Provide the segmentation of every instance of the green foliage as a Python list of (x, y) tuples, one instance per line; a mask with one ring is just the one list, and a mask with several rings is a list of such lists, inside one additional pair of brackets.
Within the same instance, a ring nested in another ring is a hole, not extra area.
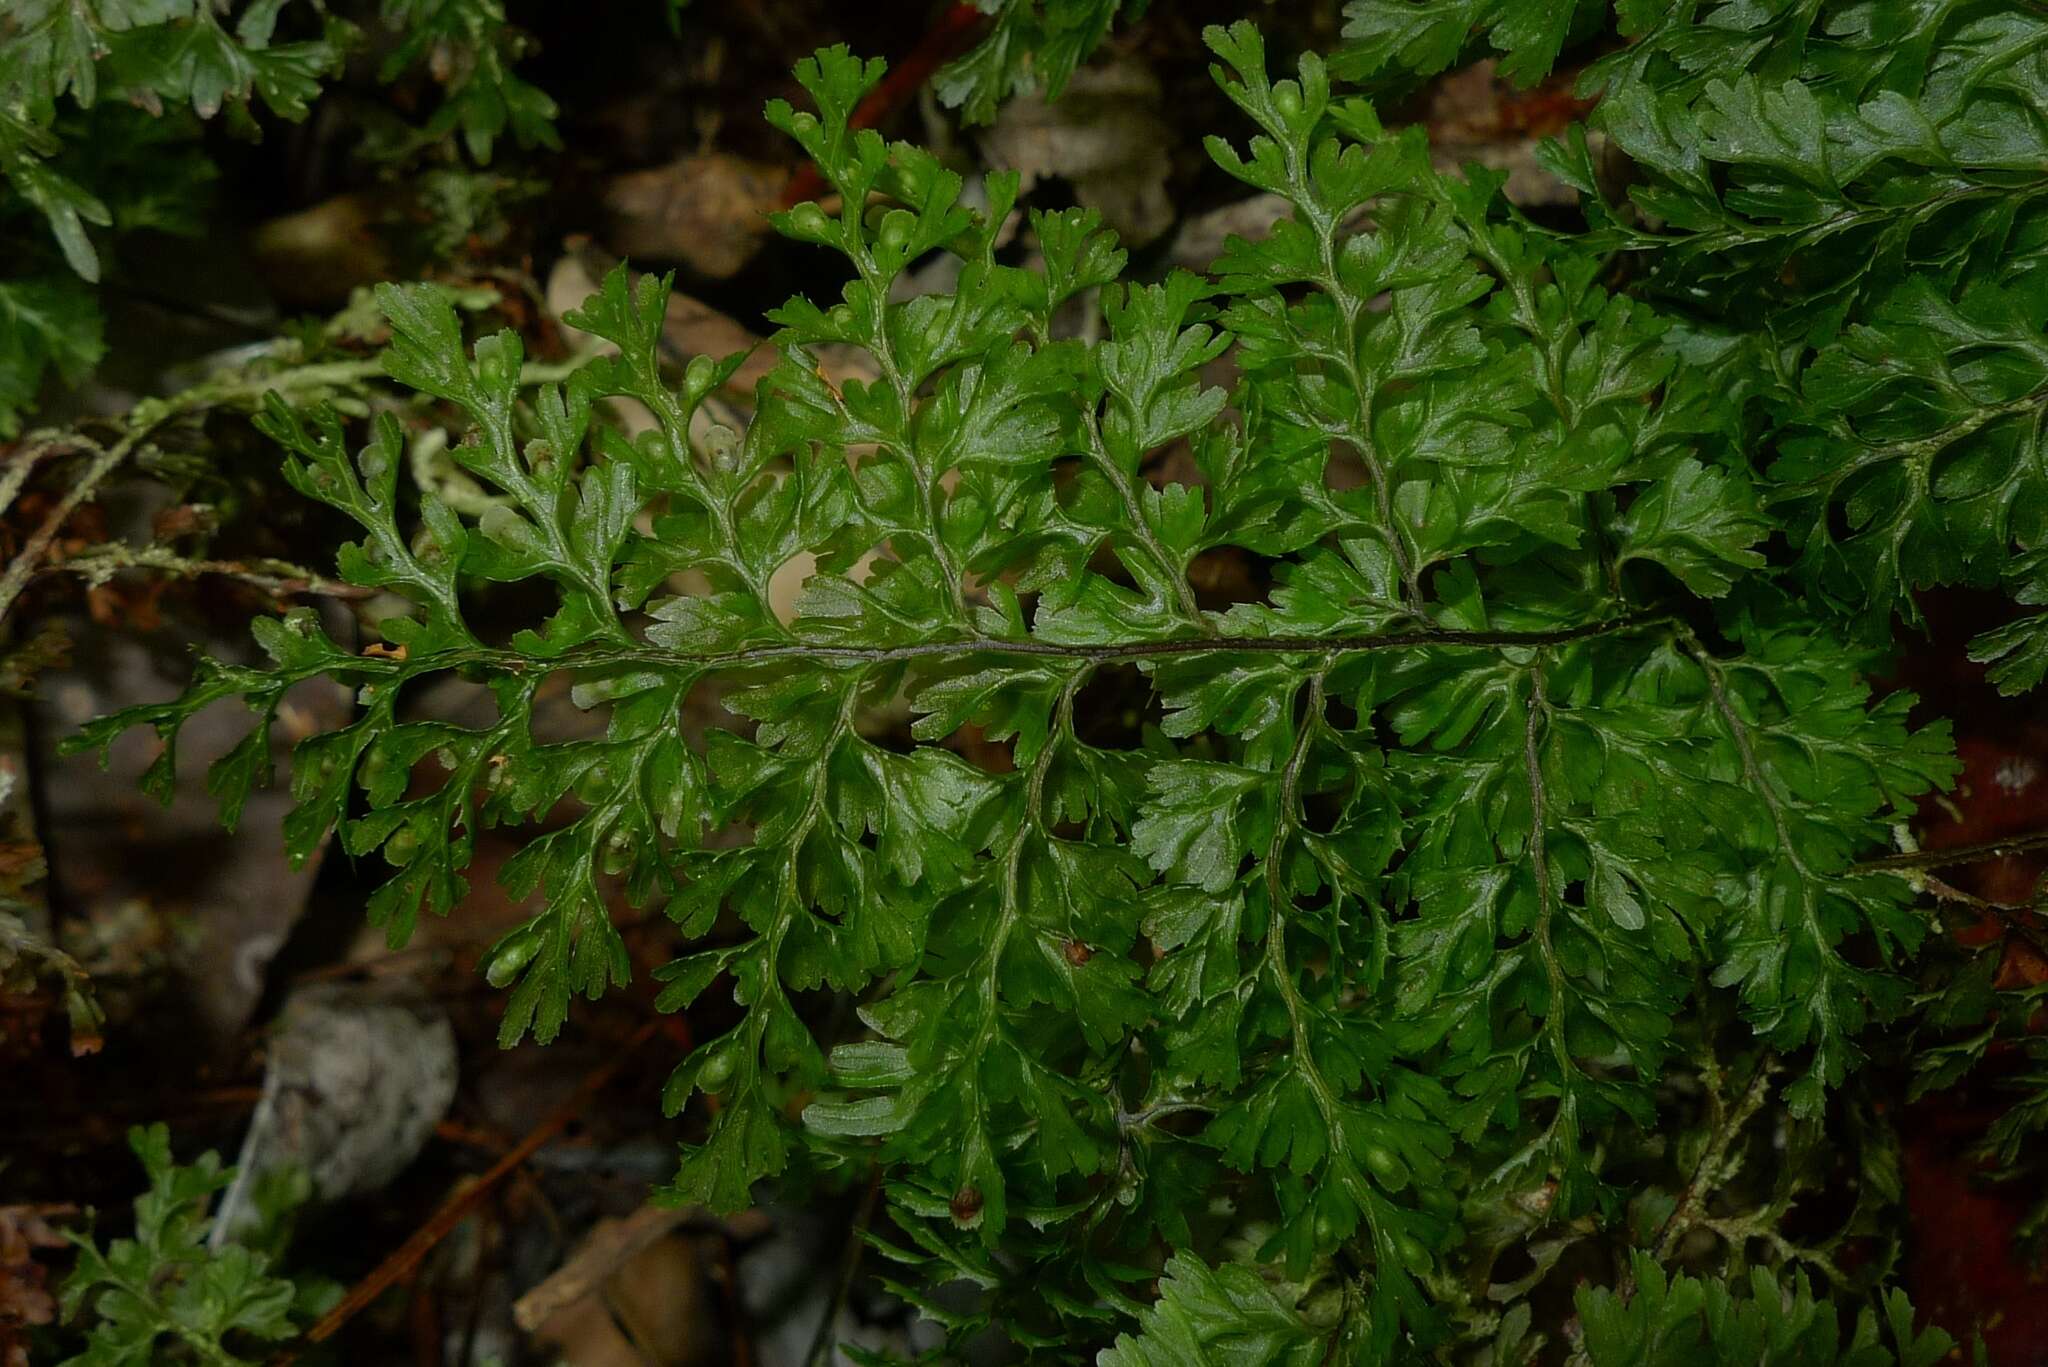
[(2040, 1194), (2048, 1157), (2048, 1040), (2033, 1028), (2044, 1003), (2048, 1003), (2048, 984), (1995, 992), (1993, 984), (1997, 961), (1982, 955), (1959, 968), (1926, 999), (1912, 1090), (1916, 1098), (1938, 1093), (1974, 1075), (2010, 1102), (1974, 1147), (1985, 1174), (2028, 1203), (2017, 1236), (2036, 1262), (2048, 1251), (2048, 1195)]
[(75, 383), (97, 363), (103, 353), (101, 321), (89, 287), (74, 279), (55, 275), (0, 282), (0, 437), (15, 437), (20, 431), (19, 414), (32, 404), (45, 372), (53, 370), (67, 383)]
[(1333, 1326), (1316, 1322), (1329, 1317), (1303, 1313), (1292, 1296), (1266, 1282), (1253, 1270), (1237, 1263), (1210, 1268), (1192, 1256), (1180, 1254), (1169, 1261), (1160, 1283), (1160, 1298), (1139, 1315), (1140, 1334), (1123, 1336), (1097, 1359), (1101, 1367), (1166, 1367), (1218, 1357), (1243, 1367), (1311, 1367), (1330, 1360)]
[(934, 78), (934, 88), (945, 105), (959, 108), (968, 123), (990, 122), (1003, 102), (1013, 94), (1042, 91), (1047, 98), (1056, 98), (1079, 65), (1089, 57), (1118, 20), (1133, 21), (1142, 16), (1150, 0), (976, 0), (977, 9), (994, 17), (988, 32), (972, 49), (947, 64)]
[[(2030, 546), (2038, 487), (2038, 276), (1986, 257), (1933, 281), (1869, 275), (1820, 290), (1769, 231), (1704, 252), (1691, 236), (1772, 217), (1779, 202), (1720, 188), (1765, 164), (1708, 141), (1727, 168), (1680, 183), (1687, 143), (1642, 151), (1641, 217), (1610, 205), (1583, 241), (1533, 231), (1503, 204), (1494, 174), (1439, 175), (1419, 130), (1392, 133), (1311, 54), (1277, 77), (1253, 27), (1209, 30), (1218, 81), (1253, 133), (1207, 144), (1221, 169), (1290, 210), (1263, 241), (1232, 240), (1210, 273), (1139, 282), (1093, 213), (1033, 211), (1039, 266), (997, 259), (1017, 181), (994, 175), (976, 212), (956, 171), (848, 121), (883, 67), (830, 48), (796, 68), (815, 112), (773, 101), (766, 116), (815, 162), (833, 197), (774, 215), (777, 230), (845, 260), (838, 301), (790, 300), (744, 434), (699, 419), (740, 358), (661, 365), (668, 282), (614, 272), (569, 323), (617, 349), (527, 398), (514, 333), (468, 342), (451, 298), (432, 285), (383, 288), (390, 378), (460, 416), (455, 462), (496, 496), (473, 515), (399, 488), (406, 434), (383, 413), (359, 450), (337, 412), (271, 400), (262, 419), (292, 487), (357, 522), (340, 574), (412, 604), (356, 654), (304, 610), (256, 624), (267, 668), (203, 662), (185, 695), (91, 724), (83, 746), (145, 724), (164, 741), (144, 784), (169, 797), (180, 727), (203, 706), (239, 697), (259, 724), (207, 777), (230, 825), (269, 766), (268, 728), (293, 683), (326, 676), (355, 688), (357, 720), (294, 751), (286, 845), (302, 861), (332, 839), (393, 869), (369, 906), (394, 943), (459, 900), (479, 829), (530, 826), (501, 880), (538, 909), (486, 957), (508, 1043), (558, 1034), (577, 992), (596, 998), (629, 976), (614, 896), (665, 913), (684, 940), (659, 1003), (700, 1017), (664, 1100), (690, 1128), (670, 1197), (736, 1209), (763, 1183), (883, 1179), (897, 1288), (960, 1341), (993, 1326), (1023, 1346), (1122, 1364), (1179, 1361), (1222, 1340), (1245, 1362), (1409, 1361), (1529, 1324), (1480, 1313), (1473, 1251), (1496, 1230), (1647, 1230), (1625, 1163), (1696, 1164), (1716, 1181), (1761, 1091), (1664, 1146), (1693, 1078), (1719, 1088), (1719, 1050), (1755, 1050), (1757, 1087), (1782, 1072), (1786, 1132), (1818, 1134), (1878, 1027), (1916, 1009), (1911, 969), (1931, 924), (1909, 881), (1865, 862), (1954, 770), (1945, 723), (1913, 725), (1911, 695), (1872, 693), (1884, 624), (1913, 584), (1987, 575), (2011, 543)], [(1894, 1361), (1868, 1316), (1842, 1345), (1835, 1305), (1759, 1269), (1746, 1298), (1639, 1260), (1635, 1295), (1581, 1299), (1594, 1362), (1690, 1360), (1726, 1335), (1753, 1359)], [(1617, 144), (1630, 101), (1717, 101), (1631, 49), (1602, 113)], [(412, 717), (404, 701), (451, 673), (488, 687), (495, 715), (476, 726)], [(484, 584), (523, 584), (546, 614), (502, 640), (469, 611)], [(573, 740), (538, 735), (534, 702), (558, 675), (603, 729)], [(1233, 557), (1258, 566), (1264, 590), (1205, 600), (1197, 568)], [(1091, 722), (1133, 692), (1158, 718), (1120, 747)], [(910, 294), (905, 271), (939, 251), (958, 259), (952, 294)], [(691, 744), (678, 721), (687, 700), (714, 688), (728, 719)], [(1100, 340), (1064, 336), (1063, 306), (1098, 295)], [(1495, 30), (1535, 73), (1564, 39)], [(1886, 1308), (1903, 1361), (1930, 1362), (1895, 1301)], [(860, 353), (873, 379), (830, 379), (824, 349)], [(792, 613), (770, 584), (792, 562), (810, 567)], [(609, 415), (620, 397), (653, 415), (633, 439)], [(1724, 307), (1723, 275), (1743, 261), (1756, 292)], [(1557, 164), (1598, 191), (1582, 139)], [(1742, 315), (1767, 304), (1796, 331), (1782, 337)], [(903, 698), (908, 735), (873, 724)], [(1172, 1249), (1156, 1305), (1138, 1292)]]
[(1365, 79), (1385, 74), (1434, 75), (1475, 55), (1475, 40), (1480, 34), (1500, 60), (1500, 73), (1524, 86), (1546, 76), (1576, 29), (1582, 37), (1586, 20), (1599, 17), (1606, 7), (1595, 0), (1350, 0), (1344, 5), (1346, 46), (1335, 55), (1336, 69), (1350, 79)]
[(89, 1317), (87, 1348), (66, 1361), (65, 1367), (141, 1367), (170, 1362), (196, 1362), (218, 1367), (264, 1359), (263, 1343), (284, 1340), (297, 1331), (295, 1320), (317, 1311), (317, 1299), (331, 1295), (330, 1287), (306, 1295), (290, 1280), (270, 1275), (268, 1258), (236, 1244), (209, 1248), (209, 1206), (235, 1175), (210, 1151), (189, 1167), (173, 1164), (167, 1128), (160, 1124), (130, 1130), (129, 1142), (149, 1177), (150, 1190), (135, 1200), (135, 1236), (113, 1240), (104, 1248), (80, 1238), (77, 1264), (61, 1290), (65, 1318)]
[[(1770, 331), (1776, 371), (1759, 448), (1772, 455), (1761, 493), (1798, 547), (1809, 591), (1880, 637), (1894, 612), (1915, 617), (1910, 590), (1936, 584), (2005, 582), (2025, 602), (2043, 601), (2035, 567), (2048, 533), (2040, 412), (2048, 393), (2043, 261), (2048, 261), (2048, 127), (2041, 107), (2048, 14), (2004, 5), (1625, 6), (1622, 17), (1637, 41), (1588, 67), (1580, 88), (1605, 94), (1591, 121), (1639, 170), (1625, 204), (1608, 203), (1582, 133), (1551, 149), (1551, 165), (1593, 199), (1597, 241), (1633, 254), (1647, 293), (1717, 326)], [(1978, 643), (2009, 692), (2038, 683), (2045, 646), (2039, 619)]]
[(1847, 1367), (1931, 1367), (1949, 1354), (1954, 1342), (1938, 1328), (1916, 1333), (1913, 1312), (1903, 1293), (1895, 1291), (1884, 1299), (1882, 1328), (1877, 1312), (1865, 1306), (1846, 1335), (1834, 1307), (1815, 1299), (1803, 1273), (1782, 1282), (1760, 1267), (1751, 1271), (1746, 1300), (1733, 1295), (1728, 1285), (1679, 1275), (1668, 1278), (1653, 1259), (1638, 1254), (1633, 1269), (1638, 1289), (1626, 1298), (1606, 1289), (1582, 1288), (1576, 1294), (1585, 1358), (1594, 1367), (1711, 1367), (1765, 1367), (1769, 1364), (1842, 1364)]
[[(2038, 415), (2048, 394), (2043, 257), (2048, 251), (2048, 125), (2041, 99), (2048, 15), (2006, 5), (1760, 5), (1731, 0), (1706, 4), (1617, 4), (1620, 30), (1635, 40), (1585, 69), (1580, 93), (1605, 95), (1591, 121), (1637, 168), (1625, 206), (1611, 205), (1582, 131), (1549, 150), (1551, 167), (1593, 200), (1597, 243), (1639, 254), (1646, 296), (1717, 326), (1770, 332), (1778, 355), (1764, 448), (1776, 453), (1761, 491), (1799, 547), (1812, 592), (1882, 635), (1894, 611), (1913, 617), (1911, 590), (1937, 584), (2006, 582), (2026, 602), (2042, 602), (2032, 555), (2048, 542), (2048, 490)], [(1474, 30), (1505, 54), (1504, 73), (1530, 80), (1552, 67), (1582, 5), (1360, 0), (1348, 7), (1346, 71), (1434, 73), (1461, 57)], [(2033, 686), (2048, 666), (2048, 619), (2034, 618), (1978, 643), (2008, 692)]]
[(510, 69), (525, 49), (525, 39), (509, 26), (500, 0), (382, 0), (385, 23), (405, 35), (384, 61), (379, 76), (388, 83), (414, 67), (427, 66), (445, 88), (441, 104), (415, 136), (385, 153), (399, 156), (458, 132), (465, 150), (479, 163), (489, 163), (495, 141), (509, 130), (520, 147), (560, 147), (553, 123), (557, 111), (553, 100)]
[[(256, 110), (300, 122), (361, 35), (322, 6), (292, 7), (287, 0), (252, 0), (239, 6), (207, 0), (24, 0), (0, 10), (0, 174), (11, 194), (0, 193), (0, 226), (24, 217), (39, 219), (65, 264), (41, 269), (39, 244), (17, 258), (23, 274), (0, 281), (0, 436), (15, 434), (48, 374), (75, 385), (99, 360), (101, 323), (94, 294), (77, 283), (101, 280), (103, 238), (146, 228), (193, 236), (204, 227), (205, 187), (214, 169), (197, 142), (200, 121), (221, 118), (246, 137), (257, 134)], [(496, 140), (508, 130), (522, 147), (557, 147), (553, 101), (510, 70), (526, 46), (495, 0), (384, 0), (383, 19), (401, 37), (378, 74), (387, 83), (424, 69), (446, 89), (424, 127), (371, 140), (380, 158), (405, 159), (457, 133), (473, 160), (488, 162)]]
[[(1868, 1306), (1858, 1312), (1846, 1337), (1836, 1307), (1815, 1298), (1803, 1272), (1783, 1281), (1761, 1267), (1728, 1282), (1667, 1274), (1654, 1258), (1638, 1253), (1630, 1269), (1636, 1285), (1630, 1293), (1583, 1285), (1574, 1295), (1579, 1323), (1578, 1359), (1594, 1367), (1766, 1367), (1770, 1364), (1870, 1367), (1932, 1367), (1949, 1353), (1954, 1341), (1939, 1329), (1915, 1330), (1912, 1307), (1896, 1290), (1883, 1300), (1883, 1318)], [(1139, 1315), (1140, 1334), (1123, 1336), (1097, 1359), (1101, 1367), (1174, 1367), (1200, 1361), (1225, 1361), (1241, 1367), (1317, 1367), (1321, 1363), (1358, 1361), (1337, 1296), (1325, 1294), (1318, 1303), (1300, 1304), (1300, 1287), (1275, 1286), (1241, 1263), (1211, 1268), (1182, 1253), (1168, 1262), (1158, 1300)], [(1526, 1304), (1504, 1317), (1492, 1361), (1527, 1362), (1542, 1346), (1529, 1332)]]
[(103, 96), (136, 103), (155, 112), (183, 106), (205, 119), (227, 111), (246, 121), (253, 100), (288, 120), (303, 118), (323, 76), (339, 70), (346, 29), (329, 19), (319, 37), (293, 42), (272, 41), (284, 0), (253, 0), (229, 28), (219, 6), (194, 0), (102, 0), (90, 5), (61, 0), (23, 0), (0, 19), (0, 166), (18, 194), (43, 213), (71, 268), (88, 280), (98, 280), (99, 260), (85, 225), (108, 226), (113, 219), (101, 198), (45, 161), (62, 146), (49, 130), (61, 99), (91, 109)]

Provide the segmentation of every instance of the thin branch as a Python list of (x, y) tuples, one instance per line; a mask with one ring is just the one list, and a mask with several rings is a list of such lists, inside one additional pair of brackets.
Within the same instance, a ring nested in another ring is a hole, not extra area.
[(1930, 869), (1974, 863), (2002, 856), (2048, 850), (2048, 831), (2037, 831), (2021, 835), (1973, 844), (1926, 850), (1904, 852), (1861, 861), (1850, 868), (1855, 873)]
[(43, 460), (56, 455), (99, 449), (99, 444), (75, 431), (37, 432), (18, 445), (7, 456), (0, 474), (0, 513), (4, 513), (13, 503), (36, 466)]
[(1895, 875), (1931, 895), (1939, 902), (1992, 916), (2000, 923), (2006, 937), (2016, 937), (2027, 944), (2043, 961), (2048, 961), (2048, 937), (2034, 921), (2044, 905), (2042, 898), (2030, 903), (2009, 903), (1979, 896), (1962, 889), (1931, 873), (1907, 870), (1891, 870)]
[(154, 571), (180, 577), (217, 576), (236, 580), (275, 596), (312, 595), (354, 600), (370, 599), (377, 591), (326, 577), (290, 562), (264, 557), (236, 560), (188, 559), (159, 544), (135, 548), (121, 543), (109, 543), (67, 558), (41, 565), (30, 578), (34, 579), (63, 574), (78, 575), (96, 588), (126, 570)]
[(1936, 869), (1975, 863), (1989, 859), (2038, 850), (2048, 850), (2048, 832), (2035, 832), (2012, 838), (1935, 850), (1909, 851), (1859, 862), (1851, 867), (1851, 873), (1891, 873), (1933, 896), (1935, 900), (1997, 917), (2009, 937), (2017, 937), (2044, 958), (2048, 960), (2048, 938), (2033, 918), (2041, 912), (2044, 900), (2039, 894), (2033, 902), (2015, 903), (1986, 898), (1964, 890), (1931, 872)]
[(2041, 898), (2028, 902), (2008, 902), (1980, 896), (1957, 887), (1937, 875), (1929, 873), (1903, 873), (1899, 875), (1918, 885), (1940, 901), (1982, 912), (1993, 913), (2002, 916), (2012, 916), (2040, 911), (2045, 903)]
[(112, 447), (102, 449), (44, 518), (0, 576), (0, 621), (4, 619), (23, 589), (41, 565), (52, 542), (80, 505), (96, 492), (98, 485), (122, 463), (150, 428), (144, 427), (131, 431)]

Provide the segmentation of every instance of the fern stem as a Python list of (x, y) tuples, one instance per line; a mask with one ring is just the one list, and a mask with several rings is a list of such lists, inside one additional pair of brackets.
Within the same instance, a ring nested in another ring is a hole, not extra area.
[(1288, 1013), (1298, 1065), (1306, 1070), (1318, 1100), (1335, 1129), (1335, 1118), (1328, 1086), (1313, 1062), (1312, 1044), (1308, 1036), (1300, 991), (1287, 960), (1285, 919), (1282, 914), (1281, 867), (1285, 845), (1297, 826), (1294, 813), (1299, 797), (1299, 779), (1324, 702), (1324, 676), (1320, 672), (1308, 677), (1308, 711), (1281, 774), (1272, 838), (1265, 862), (1269, 923), (1266, 937), (1268, 966)]
[[(1735, 709), (1727, 689), (1724, 672), (1690, 629), (1680, 626), (1680, 643), (1705, 674), (1713, 706), (1736, 749), (1747, 781), (1771, 819), (1777, 843), (1794, 870), (1800, 874), (1809, 888), (1818, 878), (1807, 865), (1792, 836), (1782, 799), (1757, 758), (1750, 726)], [(1805, 898), (1808, 923), (1813, 922), (1810, 894)], [(1817, 936), (1821, 933), (1816, 923), (1812, 928)]]
[(1059, 692), (1049, 733), (1027, 777), (1018, 825), (1005, 853), (1001, 908), (998, 922), (979, 961), (987, 966), (983, 987), (986, 1012), (980, 1024), (971, 1055), (978, 1056), (997, 1024), (998, 979), (1001, 957), (1023, 911), (1019, 879), (1025, 846), (1032, 831), (1043, 831), (1044, 787), (1063, 737), (1073, 740), (1073, 700), (1092, 672), (1092, 666), (1076, 670)]
[[(583, 647), (555, 656), (538, 656), (507, 649), (467, 647), (404, 659), (362, 655), (348, 665), (347, 672), (356, 676), (409, 677), (434, 671), (481, 667), (513, 674), (632, 666), (694, 673), (794, 661), (880, 665), (928, 659), (965, 659), (980, 655), (1032, 657), (1098, 665), (1207, 654), (1286, 654), (1329, 659), (1382, 650), (1434, 648), (1511, 649), (1559, 645), (1668, 624), (1668, 616), (1646, 613), (1610, 618), (1552, 631), (1477, 631), (1437, 628), (1330, 637), (1285, 636), (1176, 638), (1094, 645), (986, 637), (908, 643), (891, 646), (857, 646), (816, 643), (775, 643), (722, 651), (691, 652), (643, 645)], [(326, 673), (330, 666), (324, 662), (308, 671), (306, 678)]]
[[(1344, 287), (1338, 269), (1336, 239), (1339, 223), (1334, 216), (1320, 215), (1316, 226), (1322, 250), (1325, 279), (1317, 283), (1337, 305), (1345, 325), (1341, 361), (1344, 376), (1357, 399), (1357, 415), (1345, 435), (1368, 472), (1382, 529), (1396, 563), (1410, 610), (1420, 614), (1422, 602), (1419, 573), (1392, 505), (1390, 475), (1372, 434), (1372, 386), (1368, 384), (1358, 363), (1359, 319), (1368, 303)], [(1297, 184), (1304, 195), (1314, 193), (1297, 166)]]
[[(820, 643), (772, 644), (698, 653), (643, 646), (583, 649), (545, 658), (498, 650), (459, 650), (407, 662), (406, 673), (479, 664), (515, 672), (629, 665), (690, 670), (733, 668), (791, 660), (871, 665), (986, 655), (1022, 656), (1104, 664), (1189, 655), (1242, 653), (1287, 654), (1329, 658), (1388, 649), (1427, 648), (1522, 648), (1560, 645), (1663, 624), (1669, 619), (1656, 613), (1610, 618), (1552, 631), (1476, 631), (1435, 628), (1335, 637), (1280, 636), (1180, 638), (1095, 645), (1059, 643), (1033, 639), (977, 638), (917, 642), (891, 646), (855, 646)], [(389, 673), (392, 666), (371, 658), (363, 663)]]
[[(1750, 725), (1741, 717), (1730, 698), (1722, 666), (1712, 658), (1692, 630), (1682, 624), (1677, 629), (1677, 641), (1705, 674), (1713, 707), (1735, 747), (1749, 787), (1768, 812), (1778, 846), (1786, 862), (1799, 877), (1799, 913), (1801, 926), (1810, 942), (1822, 975), (1834, 972), (1842, 963), (1834, 942), (1821, 918), (1817, 890), (1823, 878), (1808, 865), (1792, 834), (1783, 799), (1758, 758)], [(1819, 1023), (1833, 1028), (1824, 991)]]
[(1550, 927), (1559, 901), (1548, 863), (1547, 839), (1548, 801), (1541, 760), (1541, 743), (1547, 729), (1549, 708), (1545, 694), (1546, 680), (1540, 652), (1530, 665), (1522, 755), (1530, 801), (1530, 829), (1526, 849), (1537, 893), (1537, 911), (1532, 936), (1543, 964), (1550, 1001), (1542, 1029), (1558, 1071), (1559, 1101), (1551, 1122), (1552, 1133), (1567, 1126), (1574, 1147), (1577, 1141), (1577, 1105), (1570, 1078), (1577, 1069), (1566, 1039), (1565, 1009), (1569, 990), (1552, 938)]
[(1136, 539), (1153, 561), (1162, 578), (1173, 584), (1180, 613), (1188, 622), (1209, 636), (1217, 636), (1217, 628), (1201, 610), (1184, 571), (1177, 567), (1157, 538), (1150, 521), (1145, 515), (1130, 476), (1110, 455), (1101, 436), (1099, 423), (1092, 406), (1083, 409), (1083, 424), (1087, 434), (1089, 453), (1096, 466), (1115, 489), (1122, 503)]
[[(1299, 1072), (1328, 1131), (1334, 1136), (1346, 1133), (1339, 1098), (1316, 1060), (1305, 1002), (1288, 958), (1285, 907), (1293, 904), (1283, 896), (1282, 869), (1287, 841), (1299, 831), (1300, 778), (1325, 711), (1325, 671), (1318, 671), (1307, 678), (1307, 704), (1301, 727), (1280, 776), (1272, 837), (1264, 863), (1269, 918), (1266, 934), (1266, 966), (1287, 1012), (1292, 1046), (1292, 1066)], [(1351, 1198), (1372, 1240), (1382, 1273), (1400, 1268), (1381, 1209), (1382, 1202), (1365, 1173), (1359, 1170), (1351, 1154), (1339, 1148), (1332, 1156), (1340, 1166), (1331, 1174)]]

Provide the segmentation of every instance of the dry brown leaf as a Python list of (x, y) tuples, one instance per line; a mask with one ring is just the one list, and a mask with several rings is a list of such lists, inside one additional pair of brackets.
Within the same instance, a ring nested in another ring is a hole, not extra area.
[(1082, 205), (1096, 209), (1127, 244), (1142, 245), (1159, 237), (1173, 222), (1174, 210), (1166, 191), (1173, 134), (1165, 115), (1161, 86), (1148, 67), (1136, 62), (1123, 61), (1078, 70), (1057, 102), (1030, 95), (1012, 100), (980, 142), (991, 167), (1019, 172), (1026, 191), (1040, 178), (1054, 175), (1069, 181)]
[(267, 220), (256, 229), (251, 238), (251, 254), (266, 282), (283, 300), (300, 305), (324, 305), (347, 298), (353, 288), (392, 278), (397, 266), (377, 227), (383, 209), (374, 193), (354, 192), (339, 195), (295, 213)]
[(675, 262), (702, 279), (727, 280), (746, 266), (771, 230), (765, 215), (778, 207), (789, 173), (786, 167), (713, 152), (684, 157), (662, 166), (620, 175), (608, 185), (603, 202), (609, 222), (606, 245), (633, 260)]
[(1569, 73), (1524, 91), (1497, 76), (1495, 62), (1489, 58), (1438, 80), (1429, 97), (1425, 117), (1431, 136), (1432, 160), (1439, 170), (1454, 174), (1473, 161), (1508, 176), (1502, 192), (1510, 202), (1523, 206), (1575, 204), (1577, 193), (1538, 164), (1535, 154), (1542, 141), (1582, 117), (1589, 105), (1573, 97)]
[(51, 1222), (76, 1216), (79, 1208), (66, 1204), (0, 1206), (0, 1367), (28, 1367), (26, 1328), (54, 1322), (57, 1306), (49, 1287), (48, 1269), (34, 1259), (34, 1250), (65, 1248), (69, 1241)]

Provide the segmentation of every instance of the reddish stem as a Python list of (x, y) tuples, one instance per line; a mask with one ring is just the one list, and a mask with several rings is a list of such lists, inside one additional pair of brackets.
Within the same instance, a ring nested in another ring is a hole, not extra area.
[[(865, 96), (849, 118), (849, 129), (875, 127), (912, 98), (916, 92), (942, 65), (964, 50), (986, 16), (972, 3), (960, 3), (953, 5), (915, 47), (889, 70), (881, 82)], [(782, 195), (784, 208), (818, 197), (829, 188), (815, 166), (805, 164), (791, 177)]]

